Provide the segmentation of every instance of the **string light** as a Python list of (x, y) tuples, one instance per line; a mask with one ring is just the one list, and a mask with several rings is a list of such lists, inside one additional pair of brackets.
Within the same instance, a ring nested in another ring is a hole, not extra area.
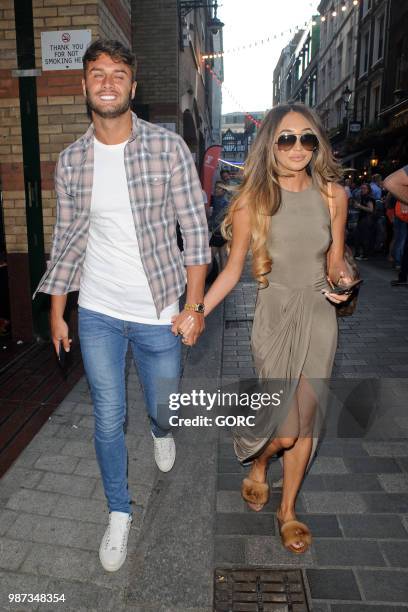
[[(215, 59), (221, 58), (226, 54), (234, 54), (238, 52), (269, 44), (289, 34), (291, 35), (298, 32), (302, 29), (308, 26), (310, 22), (306, 21), (304, 24), (289, 28), (277, 34), (272, 35), (260, 40), (250, 42), (240, 46), (227, 49), (221, 52), (214, 53), (208, 54), (204, 54), (201, 56), (202, 60)], [(309, 6), (314, 12), (315, 2), (309, 2)], [(316, 21), (312, 21), (312, 25), (316, 25)]]
[[(298, 32), (305, 26), (301, 26), (296, 26), (288, 29), (272, 36), (259, 40), (250, 42), (240, 46), (224, 50), (225, 51), (209, 54), (204, 54), (201, 56), (202, 60), (215, 59), (221, 58), (226, 54), (235, 54), (240, 51), (243, 51), (257, 47), (270, 44), (278, 39), (283, 37), (288, 34), (292, 34)], [(306, 21), (305, 25), (306, 27), (308, 24)]]
[[(249, 43), (220, 52), (202, 55), (202, 60), (218, 59), (227, 54), (236, 54), (237, 52), (260, 47), (269, 44), (286, 35), (296, 33), (309, 26), (316, 26), (317, 24), (316, 18), (312, 20), (294, 28), (290, 28), (277, 34), (275, 34), (261, 40), (254, 41)], [(320, 15), (320, 22), (325, 23), (330, 17), (335, 18), (339, 16), (338, 11), (334, 10), (325, 15)], [(346, 12), (349, 5), (343, 0), (341, 7), (342, 14)], [(353, 0), (351, 4), (355, 7), (359, 7), (359, 0)], [(316, 3), (310, 3), (309, 6), (314, 7)]]

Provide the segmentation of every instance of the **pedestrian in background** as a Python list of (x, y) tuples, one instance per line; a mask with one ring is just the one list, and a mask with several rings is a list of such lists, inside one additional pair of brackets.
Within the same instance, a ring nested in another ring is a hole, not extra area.
[(227, 185), (229, 185), (231, 181), (231, 174), (229, 170), (224, 169), (220, 171), (220, 178), (221, 182)]
[(392, 252), (391, 251), (393, 262), (393, 268), (399, 271), (400, 269), (407, 235), (408, 221), (408, 215), (406, 211), (406, 207), (403, 203), (391, 196), (394, 201), (394, 216), (393, 220), (394, 236)]
[[(117, 571), (125, 561), (128, 537), (132, 516), (127, 477), (127, 452), (124, 435), (126, 411), (125, 394), (125, 362), (129, 342), (139, 376), (150, 421), (155, 460), (160, 471), (169, 471), (174, 464), (176, 452), (169, 424), (168, 393), (178, 389), (180, 366), (180, 338), (171, 333), (171, 317), (176, 315), (179, 324), (188, 319), (191, 323), (193, 344), (204, 328), (202, 306), (206, 269), (209, 262), (208, 233), (201, 186), (189, 149), (181, 137), (160, 127), (141, 120), (129, 109), (137, 87), (134, 79), (135, 59), (130, 50), (115, 40), (97, 40), (89, 46), (83, 58), (83, 91), (93, 122), (85, 134), (60, 154), (56, 170), (57, 216), (49, 265), (36, 291), (51, 294), (51, 334), (55, 349), (69, 351), (68, 327), (63, 318), (68, 292), (79, 290), (79, 334), (83, 361), (92, 396), (95, 420), (95, 448), (109, 510), (109, 524), (101, 541), (99, 555), (102, 566), (108, 571)], [(176, 219), (179, 223), (184, 241), (183, 257), (176, 243)], [(187, 304), (179, 315), (179, 298), (184, 292), (187, 275)]]
[(355, 258), (358, 260), (367, 260), (372, 251), (373, 245), (375, 226), (375, 201), (372, 196), (370, 184), (363, 183), (360, 188), (360, 195), (359, 200), (355, 201), (354, 207), (359, 211), (359, 217), (354, 238)]
[(381, 200), (383, 195), (382, 182), (382, 178), (380, 174), (374, 174), (370, 183), (371, 193), (372, 197), (376, 200)]
[(227, 257), (226, 246), (226, 240), (221, 232), (221, 226), (227, 213), (229, 202), (229, 200), (226, 195), (228, 191), (226, 184), (218, 180), (215, 185), (215, 189), (212, 202), (211, 229), (210, 245), (213, 258), (217, 258), (219, 272), (225, 267)]
[[(404, 166), (404, 167), (385, 178), (384, 184), (385, 188), (391, 192), (400, 203), (402, 214), (408, 213), (408, 165)], [(401, 260), (401, 265), (397, 279), (390, 282), (392, 286), (408, 286), (408, 238), (405, 242)]]

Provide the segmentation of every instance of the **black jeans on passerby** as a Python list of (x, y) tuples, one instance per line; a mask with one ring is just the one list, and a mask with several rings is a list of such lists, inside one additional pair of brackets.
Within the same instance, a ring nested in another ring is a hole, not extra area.
[(356, 255), (360, 252), (365, 258), (371, 253), (373, 244), (374, 234), (374, 218), (371, 214), (370, 216), (365, 216), (359, 220), (357, 226), (354, 237), (354, 244)]

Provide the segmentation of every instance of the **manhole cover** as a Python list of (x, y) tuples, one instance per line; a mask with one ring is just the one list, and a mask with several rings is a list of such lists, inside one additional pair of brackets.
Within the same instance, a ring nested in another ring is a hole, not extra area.
[(283, 570), (261, 569), (216, 569), (214, 579), (214, 612), (309, 612), (303, 577), (301, 570)]

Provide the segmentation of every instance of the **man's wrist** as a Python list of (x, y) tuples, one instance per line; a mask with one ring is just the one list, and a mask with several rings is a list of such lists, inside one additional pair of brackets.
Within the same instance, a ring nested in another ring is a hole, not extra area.
[(186, 302), (184, 306), (184, 310), (201, 314), (204, 314), (205, 310), (205, 307), (203, 302)]

